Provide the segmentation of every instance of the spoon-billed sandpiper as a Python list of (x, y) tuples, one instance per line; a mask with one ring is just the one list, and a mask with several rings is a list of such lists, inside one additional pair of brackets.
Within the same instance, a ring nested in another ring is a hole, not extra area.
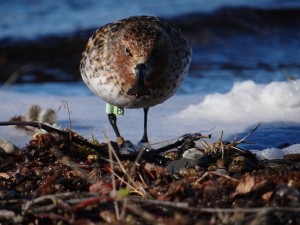
[[(165, 101), (173, 95), (186, 77), (191, 59), (191, 48), (187, 40), (176, 26), (162, 18), (149, 16), (132, 16), (101, 27), (91, 36), (88, 42), (81, 61), (80, 70), (83, 79), (86, 84), (94, 93), (102, 98), (106, 102), (121, 109), (126, 108), (144, 108), (144, 132), (141, 142), (143, 143), (148, 142), (147, 131), (147, 117), (149, 108)], [(109, 111), (108, 116), (109, 120), (117, 136), (117, 140), (123, 140), (119, 132), (116, 121), (116, 114)]]

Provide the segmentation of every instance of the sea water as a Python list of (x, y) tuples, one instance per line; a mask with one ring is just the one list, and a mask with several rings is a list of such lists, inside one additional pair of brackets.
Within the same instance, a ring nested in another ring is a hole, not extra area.
[(222, 7), (233, 7), (246, 6), (270, 8), (291, 7), (299, 6), (298, 0), (286, 0), (282, 1), (274, 0), (229, 0), (225, 1), (215, 0), (157, 0), (145, 0), (141, 1), (123, 0), (88, 0), (84, 1), (80, 0), (62, 0), (58, 2), (50, 0), (37, 1), (25, 0), (18, 0), (2, 1), (0, 2), (0, 38), (6, 37), (9, 38), (13, 37), (17, 39), (30, 38), (35, 38), (41, 36), (56, 34), (64, 34), (78, 30), (103, 25), (109, 22), (129, 16), (134, 15), (139, 15), (143, 14), (167, 17), (193, 12), (209, 12)]

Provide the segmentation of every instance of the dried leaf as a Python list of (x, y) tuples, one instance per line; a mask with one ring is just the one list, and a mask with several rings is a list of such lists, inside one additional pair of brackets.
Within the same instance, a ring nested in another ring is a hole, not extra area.
[(273, 193), (273, 191), (269, 191), (271, 192), (267, 192), (262, 195), (262, 199), (267, 202), (269, 201)]
[(6, 173), (0, 172), (0, 177), (5, 179), (9, 179), (9, 175)]
[(235, 197), (236, 195), (250, 193), (248, 192), (252, 191), (255, 185), (254, 177), (250, 175), (246, 174), (248, 175), (246, 175), (242, 178), (237, 186), (235, 191), (232, 195), (231, 197)]
[(111, 184), (106, 183), (102, 181), (98, 182), (94, 184), (89, 187), (89, 191), (93, 193), (100, 193), (104, 195), (106, 195), (110, 193), (113, 189)]

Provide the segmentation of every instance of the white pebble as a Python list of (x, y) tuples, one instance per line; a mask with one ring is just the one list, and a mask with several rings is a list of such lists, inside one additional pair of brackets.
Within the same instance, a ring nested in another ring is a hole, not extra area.
[(11, 154), (15, 152), (16, 148), (12, 143), (6, 140), (0, 140), (0, 148), (1, 148), (7, 153)]

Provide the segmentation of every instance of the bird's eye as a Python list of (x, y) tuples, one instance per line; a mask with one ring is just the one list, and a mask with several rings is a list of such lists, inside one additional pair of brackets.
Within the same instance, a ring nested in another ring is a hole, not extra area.
[(125, 52), (128, 56), (129, 55), (131, 54), (129, 48), (125, 47)]

